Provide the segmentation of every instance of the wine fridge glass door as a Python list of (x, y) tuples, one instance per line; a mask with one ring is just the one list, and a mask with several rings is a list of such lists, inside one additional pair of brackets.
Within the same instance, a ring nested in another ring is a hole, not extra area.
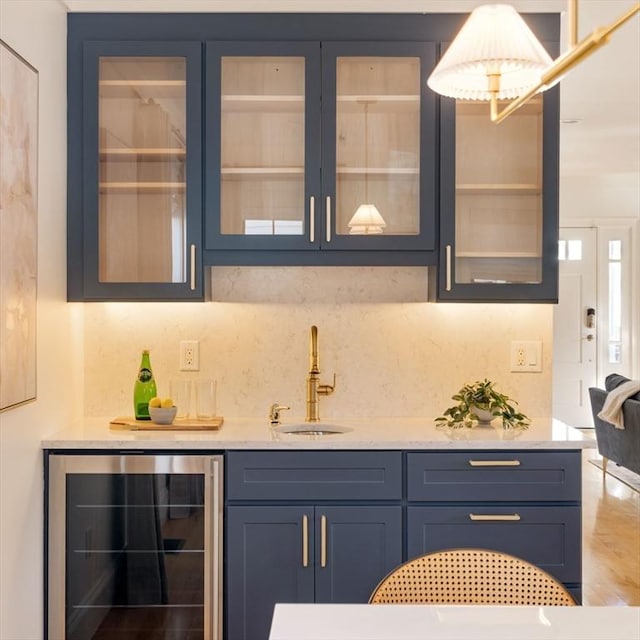
[(49, 637), (69, 640), (112, 639), (125, 640), (142, 637), (176, 637), (221, 640), (221, 576), (222, 458), (218, 456), (123, 456), (49, 455), (48, 611)]

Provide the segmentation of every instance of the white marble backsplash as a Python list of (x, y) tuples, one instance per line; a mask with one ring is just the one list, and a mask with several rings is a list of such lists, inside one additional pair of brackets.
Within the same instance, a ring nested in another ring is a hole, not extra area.
[[(450, 397), (463, 383), (486, 377), (496, 381), (499, 389), (518, 401), (523, 411), (532, 417), (551, 415), (552, 306), (535, 304), (451, 304), (398, 301), (398, 291), (409, 300), (423, 299), (426, 289), (424, 269), (390, 268), (365, 269), (360, 279), (355, 268), (224, 268), (212, 278), (218, 297), (235, 302), (177, 303), (94, 303), (85, 305), (85, 415), (90, 416), (129, 415), (132, 411), (132, 390), (142, 348), (149, 348), (160, 395), (168, 395), (170, 377), (214, 377), (218, 382), (218, 414), (226, 416), (266, 416), (270, 404), (276, 401), (292, 406), (291, 418), (305, 416), (305, 382), (309, 367), (309, 327), (318, 325), (321, 380), (329, 384), (334, 371), (338, 379), (335, 394), (320, 399), (322, 419), (385, 417), (429, 417), (437, 406), (442, 410), (451, 404)], [(543, 373), (537, 374), (508, 372), (510, 340), (543, 340)], [(200, 340), (200, 373), (178, 373), (179, 341)]]

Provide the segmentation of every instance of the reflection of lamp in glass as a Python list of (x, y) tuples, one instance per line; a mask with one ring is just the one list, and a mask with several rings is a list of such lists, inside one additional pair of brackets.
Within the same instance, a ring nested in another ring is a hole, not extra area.
[(365, 178), (365, 190), (364, 199), (365, 203), (359, 206), (349, 222), (350, 234), (354, 235), (377, 234), (382, 234), (386, 224), (383, 218), (374, 204), (369, 204), (368, 191), (368, 111), (369, 101), (365, 101), (364, 108), (364, 154), (365, 164), (364, 168)]

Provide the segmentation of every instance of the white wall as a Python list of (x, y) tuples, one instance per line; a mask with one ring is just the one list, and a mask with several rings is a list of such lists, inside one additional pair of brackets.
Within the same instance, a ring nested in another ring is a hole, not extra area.
[(41, 438), (68, 423), (75, 413), (82, 413), (82, 307), (66, 304), (66, 15), (63, 5), (56, 0), (1, 0), (0, 5), (0, 38), (39, 70), (38, 294), (37, 325), (37, 401), (0, 414), (0, 639), (5, 640), (36, 640), (42, 637), (43, 619), (43, 542), (43, 487)]

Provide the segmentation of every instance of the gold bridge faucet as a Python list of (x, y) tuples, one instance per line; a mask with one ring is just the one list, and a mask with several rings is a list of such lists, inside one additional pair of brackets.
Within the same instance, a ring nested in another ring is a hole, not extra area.
[(320, 422), (319, 405), (319, 395), (329, 396), (334, 391), (336, 384), (336, 377), (334, 372), (333, 377), (333, 385), (320, 384), (320, 377), (318, 347), (317, 326), (311, 326), (310, 345), (310, 368), (307, 380), (306, 409), (306, 422)]

